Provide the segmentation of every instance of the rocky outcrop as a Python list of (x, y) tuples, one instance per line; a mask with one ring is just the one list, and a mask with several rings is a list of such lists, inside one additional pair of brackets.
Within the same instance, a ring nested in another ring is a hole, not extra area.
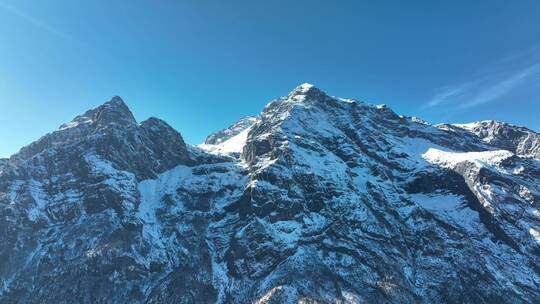
[(514, 126), (506, 123), (491, 120), (487, 121), (483, 121), (466, 124), (444, 125), (447, 128), (459, 128), (464, 130), (477, 136), (490, 145), (497, 148), (511, 151), (519, 155), (530, 156), (540, 158), (540, 134), (524, 127)]

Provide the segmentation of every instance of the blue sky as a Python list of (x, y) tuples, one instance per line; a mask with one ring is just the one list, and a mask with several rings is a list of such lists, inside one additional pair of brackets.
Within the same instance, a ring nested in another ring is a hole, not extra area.
[(540, 1), (406, 1), (345, 1), (139, 1), (0, 0), (0, 156), (7, 156), (77, 115), (108, 100), (115, 95), (123, 96), (139, 121), (153, 115), (164, 119), (179, 131), (189, 143), (199, 143), (211, 132), (227, 126), (241, 116), (258, 114), (269, 100), (286, 94), (298, 84), (309, 81), (332, 95), (355, 98), (372, 103), (385, 103), (401, 114), (418, 116), (434, 123), (496, 119), (540, 129)]

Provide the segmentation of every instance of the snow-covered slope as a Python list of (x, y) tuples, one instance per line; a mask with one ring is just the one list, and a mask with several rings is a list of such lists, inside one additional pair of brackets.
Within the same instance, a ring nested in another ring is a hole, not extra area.
[(463, 162), (469, 162), (481, 167), (492, 167), (513, 156), (513, 153), (505, 150), (488, 151), (478, 152), (450, 152), (438, 150), (438, 149), (431, 148), (422, 155), (425, 159), (432, 163), (437, 164), (444, 167), (451, 168)]
[(205, 143), (198, 145), (198, 147), (211, 153), (223, 154), (237, 156), (241, 153), (247, 139), (247, 136), (252, 126), (256, 121), (256, 117), (244, 117), (227, 128), (217, 132), (207, 137)]
[(119, 97), (78, 117), (29, 146), (0, 165), (0, 303), (323, 303), (534, 303), (540, 298), (540, 162), (534, 143), (539, 134), (500, 123), (433, 126), (419, 119), (399, 116), (386, 106), (375, 106), (355, 100), (331, 97), (313, 85), (303, 84), (284, 97), (270, 102), (257, 118), (246, 118), (211, 136), (200, 146), (186, 146), (180, 135), (161, 120), (153, 118), (138, 124)]
[(247, 116), (240, 119), (236, 122), (227, 128), (223, 130), (217, 132), (207, 137), (204, 144), (211, 145), (218, 145), (226, 141), (227, 141), (243, 132), (254, 124), (256, 120), (256, 117)]
[(208, 151), (212, 153), (225, 154), (232, 154), (237, 153), (237, 154), (241, 153), (246, 142), (247, 138), (249, 132), (251, 127), (247, 127), (246, 129), (231, 137), (223, 141), (218, 144), (202, 144), (197, 146), (204, 150)]

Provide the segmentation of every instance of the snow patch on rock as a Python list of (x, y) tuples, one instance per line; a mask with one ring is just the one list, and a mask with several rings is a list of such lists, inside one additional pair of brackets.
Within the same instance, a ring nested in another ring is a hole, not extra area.
[(241, 153), (244, 146), (246, 142), (248, 134), (251, 128), (247, 128), (236, 135), (225, 141), (221, 143), (216, 145), (208, 144), (201, 144), (197, 146), (202, 149), (211, 153), (220, 154), (224, 154)]
[(490, 167), (497, 166), (502, 161), (515, 155), (509, 151), (503, 150), (476, 152), (451, 152), (439, 150), (434, 148), (430, 148), (421, 156), (426, 160), (431, 163), (443, 166), (443, 167), (450, 168), (454, 167), (458, 164), (464, 162), (470, 162), (480, 167)]

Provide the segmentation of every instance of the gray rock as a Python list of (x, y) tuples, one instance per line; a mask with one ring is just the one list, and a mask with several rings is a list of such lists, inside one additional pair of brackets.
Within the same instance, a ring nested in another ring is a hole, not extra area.
[(511, 151), (519, 155), (532, 156), (540, 159), (540, 134), (524, 127), (514, 126), (503, 122), (491, 121), (482, 121), (465, 125), (454, 125), (454, 127), (462, 128), (474, 134), (479, 137), (484, 141), (495, 147)]

